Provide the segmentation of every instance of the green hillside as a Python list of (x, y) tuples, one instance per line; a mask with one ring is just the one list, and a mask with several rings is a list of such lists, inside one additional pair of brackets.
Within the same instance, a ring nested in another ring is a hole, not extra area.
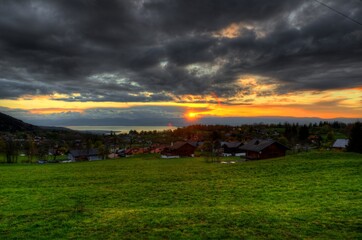
[(154, 156), (147, 156), (113, 160), (64, 164), (32, 165), (0, 165), (0, 235), (2, 239), (243, 239), (362, 239), (362, 155), (346, 153), (313, 152), (290, 156), (280, 159), (230, 164), (218, 164), (206, 163), (201, 159), (160, 159)]

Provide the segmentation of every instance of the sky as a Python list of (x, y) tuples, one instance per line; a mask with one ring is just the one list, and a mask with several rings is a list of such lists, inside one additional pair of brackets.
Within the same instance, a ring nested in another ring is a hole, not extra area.
[(182, 118), (191, 122), (196, 119), (219, 117), (254, 117), (271, 116), (288, 117), (347, 118), (362, 119), (362, 0), (270, 0), (108, 0), (51, 0), (0, 0), (0, 111), (29, 122), (60, 120), (79, 120), (96, 119), (101, 124), (103, 119), (165, 119)]

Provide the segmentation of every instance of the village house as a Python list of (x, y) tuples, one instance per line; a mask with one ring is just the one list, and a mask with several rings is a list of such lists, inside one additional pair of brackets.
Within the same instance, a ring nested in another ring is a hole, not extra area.
[(188, 141), (188, 143), (196, 147), (198, 147), (202, 146), (204, 142), (196, 141)]
[(68, 155), (68, 159), (72, 161), (86, 161), (101, 160), (102, 158), (97, 149), (79, 149), (77, 150), (70, 150)]
[(174, 143), (171, 143), (171, 145), (170, 147), (166, 147), (161, 153), (161, 157), (164, 158), (170, 158), (189, 157), (193, 157), (194, 155), (194, 153), (197, 147), (192, 144), (188, 142), (178, 142)]
[(337, 139), (332, 146), (332, 148), (338, 150), (342, 150), (346, 149), (346, 148), (349, 143), (349, 139)]
[(285, 156), (286, 152), (289, 148), (278, 142), (270, 139), (269, 140), (253, 139), (244, 145), (240, 147), (240, 149), (245, 151), (246, 153), (245, 158), (248, 160), (257, 160), (281, 157)]
[(151, 144), (150, 149), (150, 151), (148, 152), (152, 153), (156, 153), (160, 154), (164, 149), (164, 148), (168, 147), (168, 145), (155, 143), (153, 144)]
[(244, 151), (239, 148), (244, 145), (243, 144), (242, 142), (221, 142), (220, 144), (223, 151), (223, 155), (226, 156), (240, 156), (244, 155)]

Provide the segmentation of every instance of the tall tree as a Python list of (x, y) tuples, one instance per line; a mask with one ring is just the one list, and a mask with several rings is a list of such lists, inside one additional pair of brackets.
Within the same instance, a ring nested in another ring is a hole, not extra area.
[(9, 138), (6, 142), (6, 157), (7, 163), (13, 163), (17, 162), (18, 150), (18, 146), (17, 142), (13, 141), (13, 139)]
[(37, 152), (36, 145), (32, 139), (33, 138), (29, 137), (26, 143), (25, 147), (26, 153), (28, 157), (28, 162), (32, 162), (33, 158), (36, 154)]
[(1, 155), (3, 156), (3, 160), (2, 158), (3, 162), (5, 159), (6, 147), (6, 143), (0, 136), (0, 155)]
[(362, 153), (362, 126), (361, 122), (356, 122), (352, 127), (349, 138), (349, 143), (347, 147), (347, 151), (353, 152)]
[(300, 127), (299, 130), (299, 135), (298, 133), (299, 141), (300, 139), (303, 143), (304, 142), (308, 139), (309, 135), (309, 129), (307, 125), (304, 125)]

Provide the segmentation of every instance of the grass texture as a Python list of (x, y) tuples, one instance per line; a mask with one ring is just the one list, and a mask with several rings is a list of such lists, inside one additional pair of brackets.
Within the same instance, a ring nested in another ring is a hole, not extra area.
[(0, 165), (0, 239), (7, 239), (362, 239), (362, 155), (347, 153), (321, 152), (309, 152), (278, 159), (226, 164), (207, 163), (201, 158), (161, 159), (156, 156), (148, 155), (112, 160), (89, 162), (39, 165), (33, 164)]

